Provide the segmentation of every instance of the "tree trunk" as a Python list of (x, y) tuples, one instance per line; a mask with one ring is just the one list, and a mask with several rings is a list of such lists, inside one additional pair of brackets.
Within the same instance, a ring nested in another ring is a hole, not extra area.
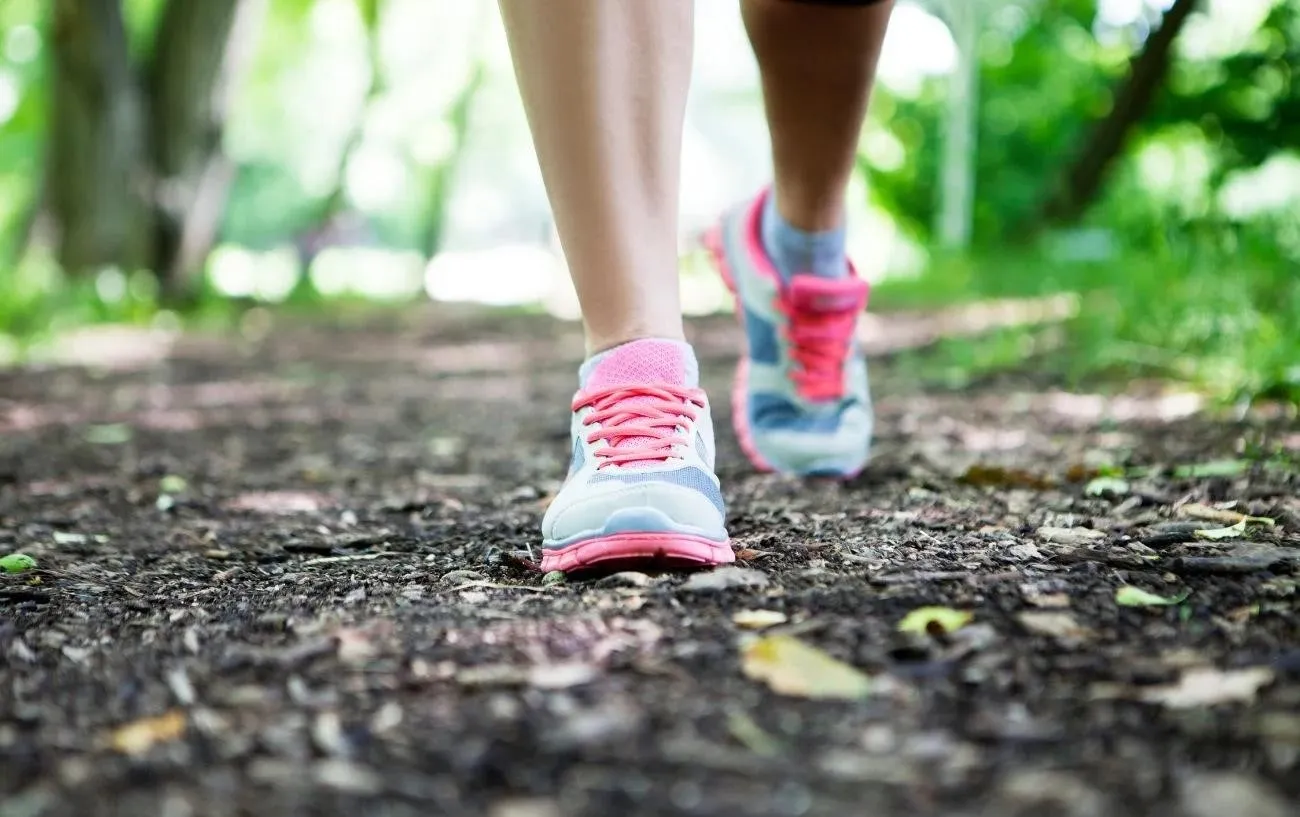
[(1109, 114), (1095, 125), (1082, 151), (1065, 173), (1064, 179), (1043, 209), (1043, 220), (1060, 224), (1077, 222), (1095, 201), (1112, 166), (1121, 153), (1132, 130), (1143, 119), (1163, 84), (1171, 64), (1173, 43), (1198, 5), (1198, 0), (1176, 0), (1163, 16), (1159, 29), (1150, 34), (1139, 53), (1133, 59), (1129, 73), (1116, 94), (1114, 104)]
[(130, 268), (149, 264), (151, 216), (147, 204), (149, 184), (144, 153), (146, 130), (143, 101), (131, 66), (119, 0), (54, 0), (52, 27), (52, 80), (51, 119), (46, 178), (49, 207), (57, 226), (57, 259), (70, 275), (84, 274), (107, 264)]
[(189, 289), (217, 235), (233, 172), (220, 153), (231, 64), (227, 47), (234, 37), (243, 35), (236, 23), (252, 20), (251, 5), (238, 0), (169, 0), (159, 24), (147, 78), (150, 105), (149, 128), (150, 157), (156, 178), (154, 201), (156, 226), (152, 251), (156, 269), (165, 294), (179, 297)]

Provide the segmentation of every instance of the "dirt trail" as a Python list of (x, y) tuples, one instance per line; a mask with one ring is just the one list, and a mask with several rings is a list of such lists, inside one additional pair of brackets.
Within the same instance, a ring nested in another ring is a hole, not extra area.
[[(955, 392), (922, 392), (898, 362), (875, 362), (879, 437), (874, 467), (853, 484), (801, 484), (751, 472), (727, 432), (721, 434), (721, 470), (742, 569), (709, 580), (632, 574), (550, 586), (528, 566), (540, 516), (566, 462), (567, 405), (579, 343), (572, 328), (538, 318), (443, 311), (388, 326), (288, 328), (242, 343), (189, 338), (147, 368), (0, 372), (0, 550), (37, 558), (38, 572), (0, 575), (0, 815), (490, 815), (496, 817), (615, 815), (898, 815), (1122, 817), (1283, 817), (1300, 809), (1300, 430), (1266, 412), (1238, 422), (1199, 414), (1190, 400), (1144, 390), (1103, 400), (1012, 377)], [(745, 610), (786, 621), (774, 628), (869, 675), (872, 694), (860, 701), (818, 701), (774, 693), (742, 667)], [(697, 323), (706, 379), (724, 417), (733, 327), (725, 318)], [(926, 604), (974, 613), (961, 630), (902, 633), (899, 620)], [(1204, 507), (1237, 501), (1236, 510), (1273, 520), (1222, 533), (1236, 518), (1204, 519)], [(1180, 602), (1142, 608), (1116, 604), (1125, 585)], [(1101, 467), (1117, 463), (1141, 470), (1124, 483), (1093, 481)]]

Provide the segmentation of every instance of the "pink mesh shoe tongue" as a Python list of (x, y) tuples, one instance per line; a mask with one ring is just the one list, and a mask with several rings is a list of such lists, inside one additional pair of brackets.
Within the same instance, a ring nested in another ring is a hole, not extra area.
[(595, 361), (582, 386), (584, 391), (593, 391), (622, 386), (651, 386), (655, 385), (696, 386), (698, 378), (695, 365), (687, 345), (678, 341), (649, 339), (629, 342), (601, 354)]
[(867, 300), (868, 286), (866, 282), (858, 278), (832, 279), (820, 278), (808, 275), (800, 275), (794, 277), (787, 289), (787, 297), (793, 307), (799, 312), (832, 313), (857, 312), (863, 309)]
[[(606, 352), (596, 358), (589, 369), (584, 368), (583, 392), (591, 393), (612, 388), (627, 387), (631, 389), (666, 385), (696, 387), (698, 383), (698, 367), (689, 346), (681, 342), (665, 340), (646, 339), (627, 343)], [(624, 449), (653, 443), (655, 439), (646, 437), (631, 437), (618, 440), (612, 447)], [(631, 405), (657, 403), (655, 397), (628, 395), (621, 403)], [(630, 465), (625, 468), (652, 467), (657, 463), (650, 462), (642, 465)]]

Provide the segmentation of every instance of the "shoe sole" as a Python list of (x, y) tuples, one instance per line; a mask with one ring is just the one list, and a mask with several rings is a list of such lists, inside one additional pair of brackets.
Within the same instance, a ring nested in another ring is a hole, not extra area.
[(735, 555), (728, 541), (720, 542), (694, 535), (660, 532), (630, 532), (609, 535), (583, 541), (553, 550), (544, 549), (540, 568), (545, 572), (557, 571), (570, 572), (593, 569), (612, 570), (652, 566), (674, 569), (715, 566), (734, 562)]
[[(759, 452), (747, 418), (746, 397), (748, 390), (748, 365), (749, 357), (748, 334), (745, 326), (744, 307), (734, 275), (726, 258), (723, 224), (718, 224), (704, 235), (703, 244), (713, 261), (716, 270), (733, 298), (736, 317), (742, 334), (742, 353), (738, 362), (732, 388), (732, 424), (742, 451), (756, 469), (764, 473), (779, 473), (780, 469), (776, 468)], [(865, 469), (866, 463), (852, 471), (814, 472), (796, 474), (801, 477), (827, 479), (834, 481), (849, 481), (859, 476)]]

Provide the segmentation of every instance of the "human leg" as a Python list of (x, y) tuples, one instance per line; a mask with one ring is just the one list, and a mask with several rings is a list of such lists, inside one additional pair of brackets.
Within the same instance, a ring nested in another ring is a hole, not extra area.
[(681, 138), (692, 55), (693, 1), (613, 2), (609, 0), (501, 0), (517, 75), (561, 241), (582, 307), (589, 357), (580, 372), (572, 419), (573, 451), (569, 475), (543, 520), (543, 568), (569, 570), (630, 561), (659, 560), (691, 564), (714, 564), (733, 560), (724, 525), (724, 506), (714, 469), (713, 435), (707, 398), (698, 386), (698, 365), (683, 337), (678, 278), (677, 225)]
[(744, 450), (760, 469), (807, 475), (849, 476), (858, 472), (867, 461), (872, 420), (865, 362), (853, 338), (868, 292), (845, 256), (844, 198), (855, 160), (856, 148), (892, 3), (777, 0), (743, 0), (743, 15), (761, 74), (773, 155), (774, 185), (726, 215), (708, 241), (725, 279), (735, 293), (747, 340), (733, 394), (733, 419)]

